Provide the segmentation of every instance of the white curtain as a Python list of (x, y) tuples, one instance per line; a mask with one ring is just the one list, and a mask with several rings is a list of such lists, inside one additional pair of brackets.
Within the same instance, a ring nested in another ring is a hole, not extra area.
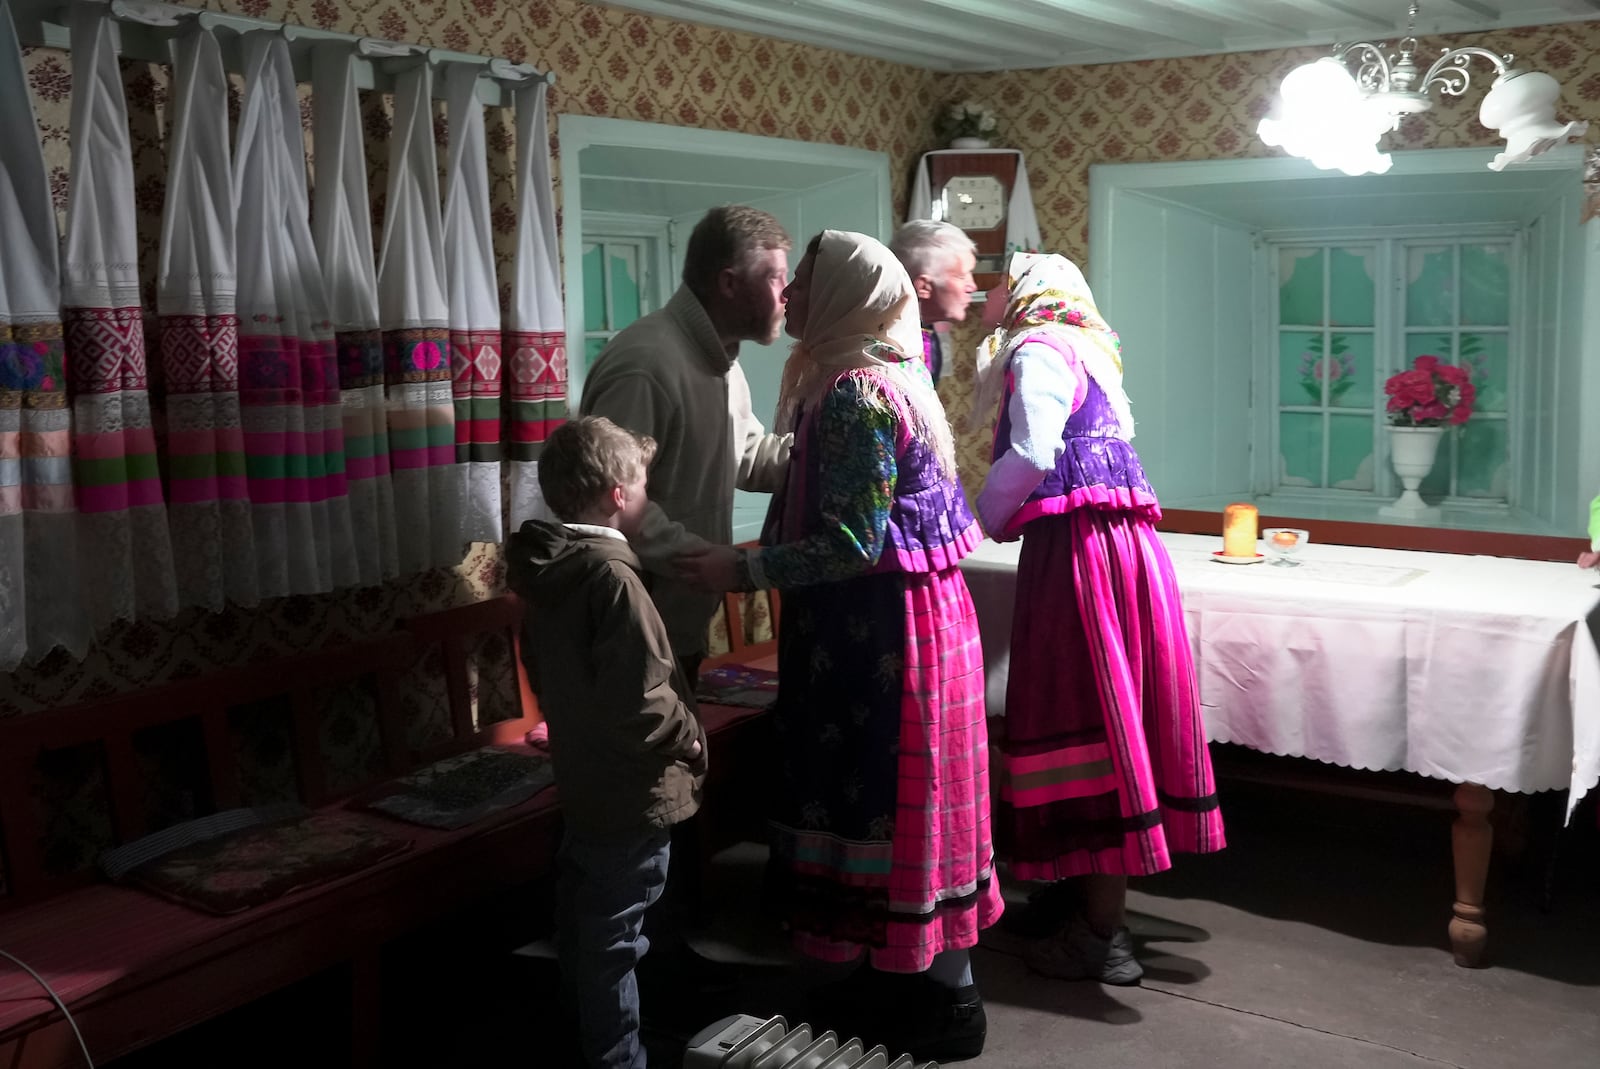
[(72, 389), (73, 453), (83, 591), (92, 624), (97, 628), (113, 620), (174, 613), (177, 606), (172, 553), (149, 405), (143, 317), (139, 293), (132, 169), (127, 113), (108, 4), (79, 0), (71, 8), (70, 32), (73, 61), (73, 88), (70, 119), (70, 181), (64, 254), (62, 298), (69, 380)]
[(420, 62), (396, 77), (394, 126), (391, 133), (387, 197), (378, 272), (380, 318), (384, 333), (391, 455), (401, 571), (407, 573), (461, 562), (465, 549), (461, 525), (465, 468), (455, 463), (455, 427), (448, 347), (448, 320), (436, 152), (433, 139), (431, 67)]
[(355, 582), (358, 574), (345, 485), (342, 411), (323, 279), (311, 235), (300, 110), (286, 42), (277, 32), (255, 31), (244, 36), (245, 95), (239, 123), (234, 166), (235, 194), (238, 205), (238, 304), (240, 323), (240, 389), (261, 596), (322, 592)]
[(360, 583), (371, 586), (400, 575), (385, 400), (384, 369), (362, 124), (355, 78), (355, 55), (347, 44), (320, 44), (313, 53), (313, 114), (316, 175), (313, 221), (314, 239), (324, 278), (335, 339), (343, 409), (347, 483)]
[(514, 278), (505, 351), (509, 353), (507, 383), (511, 412), (508, 447), (509, 525), (514, 532), (525, 520), (552, 518), (538, 485), (537, 462), (541, 443), (567, 416), (567, 355), (565, 349), (565, 322), (558, 271), (557, 243), (546, 112), (547, 85), (542, 81), (516, 90), (517, 222)]
[(60, 305), (59, 251), (56, 219), (20, 50), (8, 4), (0, 0), (0, 165), (0, 291), (0, 671), (9, 671), (59, 645), (80, 659), (87, 650), (91, 636), (78, 579), (76, 517), (71, 469), (70, 412), (67, 403)]
[(175, 557), (184, 565), (176, 572), (179, 603), (220, 611), (226, 601), (251, 607), (259, 598), (238, 383), (238, 318), (236, 312), (235, 204), (229, 144), (228, 83), (218, 43), (210, 32), (195, 28), (178, 39), (172, 91), (169, 160), (157, 288), (162, 366), (165, 371), (169, 521)]
[(476, 92), (482, 68), (476, 64), (448, 64), (444, 74), (449, 135), (447, 183), (444, 205), (443, 234), (448, 285), (450, 346), (455, 414), (456, 462), (465, 467), (466, 481), (462, 536), (467, 541), (499, 542), (502, 534), (500, 416), (502, 338), (491, 221), (484, 110)]

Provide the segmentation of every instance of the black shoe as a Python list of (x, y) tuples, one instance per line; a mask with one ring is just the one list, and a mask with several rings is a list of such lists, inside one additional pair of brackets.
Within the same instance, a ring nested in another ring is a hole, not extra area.
[(1048, 938), (1062, 931), (1070, 920), (1080, 911), (1081, 897), (1076, 880), (1059, 880), (1041, 887), (1030, 894), (1026, 905), (1019, 909), (1007, 909), (1000, 923), (1008, 933), (1025, 938), (1034, 939)]
[(909, 1027), (898, 1046), (890, 1049), (891, 1056), (898, 1056), (903, 1051), (910, 1053), (916, 1061), (954, 1062), (974, 1058), (982, 1054), (986, 1039), (986, 1015), (982, 1000), (975, 985), (968, 985), (959, 989), (949, 989), (928, 981), (921, 1005), (908, 1020)]

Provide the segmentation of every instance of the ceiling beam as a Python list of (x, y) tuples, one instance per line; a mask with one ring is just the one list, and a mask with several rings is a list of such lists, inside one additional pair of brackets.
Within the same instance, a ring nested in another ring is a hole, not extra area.
[(1167, 10), (1151, 9), (1148, 3), (1133, 0), (1020, 0), (1044, 17), (1059, 21), (1059, 33), (1075, 33), (1084, 21), (1207, 49), (1221, 48), (1225, 44), (1222, 29), (1216, 20), (1190, 17)]
[[(1059, 55), (1059, 48), (1036, 38), (1018, 40), (1016, 33), (991, 27), (987, 21), (971, 17), (959, 18), (953, 14), (931, 13), (927, 9), (935, 6), (919, 2), (897, 7), (891, 11), (880, 11), (881, 4), (871, 8), (853, 0), (804, 0), (805, 8), (832, 13), (835, 17), (827, 20), (827, 24), (834, 26), (848, 25), (854, 28), (869, 26), (885, 39), (904, 41), (909, 36), (921, 41), (931, 36), (936, 37), (965, 57), (970, 57), (973, 44), (978, 43), (1014, 50), (1019, 54), (1046, 59)], [(775, 9), (770, 16), (776, 21), (792, 25), (792, 9)]]
[(1064, 25), (1057, 27), (1041, 27), (1038, 17), (1029, 15), (1007, 0), (923, 0), (919, 6), (933, 7), (958, 13), (967, 19), (980, 20), (1011, 26), (1018, 32), (1038, 38), (1042, 37), (1064, 49), (1087, 43), (1105, 52), (1101, 63), (1135, 55), (1137, 50), (1130, 48), (1127, 34), (1092, 26)]
[[(1260, 31), (1268, 31), (1280, 35), (1301, 36), (1309, 31), (1304, 19), (1294, 23), (1283, 21), (1281, 14), (1276, 20), (1264, 14), (1261, 5), (1235, 0), (1167, 0), (1171, 5), (1202, 14), (1210, 14), (1224, 17), (1233, 22), (1242, 23), (1253, 31), (1251, 36), (1261, 36)], [(1282, 5), (1274, 5), (1272, 9), (1275, 14)]]

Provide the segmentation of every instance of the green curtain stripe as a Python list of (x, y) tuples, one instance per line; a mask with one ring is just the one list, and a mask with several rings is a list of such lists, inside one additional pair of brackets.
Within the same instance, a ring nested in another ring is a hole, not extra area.
[(121, 457), (96, 459), (76, 458), (74, 462), (75, 478), (81, 486), (107, 486), (125, 482), (132, 482), (159, 478), (159, 466), (157, 456), (152, 453), (126, 454)]
[(246, 474), (246, 464), (243, 452), (229, 452), (218, 454), (212, 453), (197, 455), (168, 456), (168, 468), (170, 477), (174, 479), (190, 479), (217, 476), (236, 476)]

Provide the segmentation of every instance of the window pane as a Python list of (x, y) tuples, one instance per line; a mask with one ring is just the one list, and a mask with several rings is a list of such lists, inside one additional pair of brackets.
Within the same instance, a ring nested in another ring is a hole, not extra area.
[(1418, 355), (1431, 355), (1446, 363), (1455, 363), (1454, 350), (1456, 346), (1451, 332), (1422, 332), (1408, 331), (1405, 338), (1405, 352), (1403, 364), (1399, 370), (1409, 369)]
[(1452, 325), (1454, 318), (1454, 246), (1426, 247), (1419, 246), (1407, 249), (1406, 323), (1413, 326)]
[(1458, 490), (1460, 496), (1502, 499), (1506, 497), (1508, 472), (1507, 424), (1504, 420), (1473, 418), (1460, 428)]
[(1279, 413), (1279, 486), (1322, 486), (1323, 416), (1319, 414), (1299, 413)]
[(604, 338), (585, 338), (585, 347), (586, 367), (591, 367), (599, 354), (604, 348), (608, 340)]
[(1374, 280), (1376, 249), (1371, 247), (1358, 247), (1350, 249), (1335, 248), (1330, 251), (1329, 265), (1330, 281), (1330, 322), (1337, 326), (1370, 326), (1374, 324)]
[(1505, 325), (1509, 323), (1510, 288), (1509, 245), (1461, 245), (1461, 318), (1463, 324)]
[[(1419, 486), (1419, 493), (1430, 503), (1435, 504), (1451, 494), (1451, 476), (1453, 451), (1456, 447), (1456, 435), (1448, 430), (1440, 442), (1436, 456), (1434, 466)], [(1400, 484), (1397, 476), (1394, 484), (1398, 488)]]
[(1280, 384), (1279, 405), (1322, 405), (1321, 385), (1316, 376), (1322, 360), (1325, 339), (1321, 332), (1281, 331), (1279, 335), (1280, 343)]
[(610, 330), (619, 330), (635, 321), (641, 315), (637, 247), (632, 245), (608, 245), (606, 247), (610, 259), (612, 292), (611, 307), (612, 322), (608, 325)]
[(1374, 489), (1373, 466), (1373, 417), (1366, 415), (1334, 414), (1329, 419), (1329, 485), (1334, 488), (1349, 490), (1370, 491)]
[(584, 304), (584, 328), (586, 332), (606, 329), (606, 307), (601, 246), (593, 244), (585, 244), (582, 257)]
[(1507, 410), (1507, 384), (1509, 371), (1508, 338), (1506, 334), (1478, 334), (1463, 332), (1460, 337), (1461, 358), (1458, 362), (1467, 368), (1476, 391), (1475, 412), (1493, 412), (1502, 413)]
[(1285, 325), (1321, 325), (1324, 321), (1323, 296), (1323, 256), (1321, 248), (1282, 248), (1279, 252), (1280, 305), (1279, 322)]
[(1370, 334), (1353, 334), (1333, 333), (1331, 337), (1331, 358), (1324, 362), (1328, 385), (1329, 406), (1337, 408), (1371, 409), (1374, 397), (1374, 337)]

